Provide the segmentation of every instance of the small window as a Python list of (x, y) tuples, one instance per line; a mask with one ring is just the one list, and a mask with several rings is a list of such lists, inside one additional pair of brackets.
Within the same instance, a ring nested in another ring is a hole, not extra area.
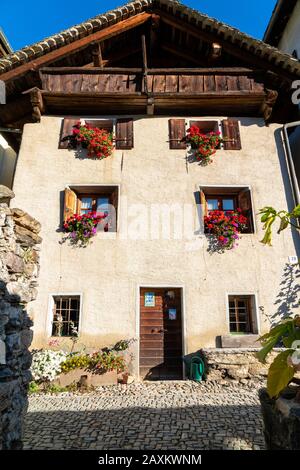
[(76, 332), (78, 332), (79, 323), (80, 305), (80, 296), (55, 296), (54, 298), (52, 330), (52, 336), (65, 337), (69, 337), (76, 336)]
[(64, 216), (63, 220), (65, 221), (74, 214), (82, 215), (87, 214), (90, 212), (103, 213), (107, 214), (107, 215), (102, 226), (104, 231), (116, 232), (117, 228), (118, 196), (118, 186), (74, 186), (65, 189), (64, 206)]
[(207, 216), (213, 211), (236, 211), (237, 209), (241, 209), (242, 213), (247, 219), (247, 226), (242, 233), (254, 233), (253, 213), (251, 195), (249, 188), (245, 187), (236, 188), (224, 187), (202, 187), (200, 191), (200, 201), (203, 211), (203, 216)]
[(257, 328), (255, 319), (254, 296), (250, 295), (246, 296), (229, 296), (228, 303), (229, 301), (229, 323), (230, 333), (235, 334), (257, 334)]

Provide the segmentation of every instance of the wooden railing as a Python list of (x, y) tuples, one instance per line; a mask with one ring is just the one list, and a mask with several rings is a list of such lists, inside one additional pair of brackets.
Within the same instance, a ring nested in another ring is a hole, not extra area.
[(178, 69), (150, 69), (144, 70), (140, 68), (91, 68), (87, 69), (79, 68), (45, 68), (40, 70), (43, 91), (54, 93), (62, 93), (71, 94), (75, 93), (120, 94), (132, 93), (152, 95), (171, 94), (181, 94), (196, 95), (213, 93), (227, 95), (231, 93), (264, 94), (264, 89), (260, 72), (242, 68)]

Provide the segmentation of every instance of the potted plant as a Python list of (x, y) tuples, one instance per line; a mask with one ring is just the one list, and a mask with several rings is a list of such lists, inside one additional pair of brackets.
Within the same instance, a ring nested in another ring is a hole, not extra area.
[[(260, 398), (264, 422), (265, 439), (269, 449), (279, 449), (300, 450), (300, 379), (296, 377), (300, 369), (300, 317), (296, 315), (282, 320), (271, 328), (270, 332), (260, 338), (263, 347), (257, 356), (263, 362), (276, 346), (283, 346), (283, 349), (274, 359), (269, 368), (267, 382), (267, 389), (260, 390)], [(272, 230), (277, 219), (279, 223), (278, 234), (290, 226), (300, 230), (295, 220), (300, 216), (300, 204), (292, 212), (278, 211), (271, 207), (266, 207), (260, 211), (261, 220), (264, 225), (265, 234), (262, 243), (272, 245)]]
[(88, 124), (83, 124), (79, 121), (73, 128), (72, 135), (64, 137), (62, 140), (64, 141), (68, 140), (70, 148), (77, 148), (80, 144), (82, 148), (87, 148), (87, 157), (90, 158), (102, 159), (106, 158), (112, 154), (114, 149), (113, 140), (113, 134), (107, 130), (94, 127)]
[(73, 244), (80, 244), (85, 247), (90, 241), (92, 237), (96, 235), (97, 231), (97, 227), (99, 223), (105, 223), (104, 231), (107, 231), (108, 229), (106, 221), (108, 214), (107, 212), (103, 213), (90, 212), (82, 215), (75, 214), (68, 218), (65, 222), (63, 226), (65, 231), (68, 235)]
[(206, 232), (214, 237), (217, 245), (221, 250), (229, 250), (234, 248), (238, 246), (237, 242), (240, 238), (240, 234), (247, 226), (247, 218), (242, 214), (242, 210), (238, 208), (236, 211), (219, 211), (215, 210), (209, 212), (209, 215), (204, 217), (205, 228)]
[(191, 148), (195, 150), (195, 159), (205, 165), (212, 163), (212, 157), (220, 146), (223, 141), (221, 137), (221, 133), (213, 131), (206, 133), (202, 133), (198, 126), (191, 126), (187, 131), (186, 142), (190, 144)]

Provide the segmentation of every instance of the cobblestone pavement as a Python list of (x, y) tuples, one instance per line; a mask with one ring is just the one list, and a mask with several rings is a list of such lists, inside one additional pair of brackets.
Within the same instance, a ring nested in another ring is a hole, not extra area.
[(199, 384), (191, 382), (146, 382), (129, 385), (105, 386), (87, 394), (32, 395), (26, 420), (24, 449), (86, 449), (109, 450), (115, 449), (166, 450), (174, 449), (189, 450), (214, 449), (258, 450), (264, 448), (264, 441), (262, 431), (262, 422), (258, 397), (258, 385), (237, 385), (223, 386), (214, 384)]

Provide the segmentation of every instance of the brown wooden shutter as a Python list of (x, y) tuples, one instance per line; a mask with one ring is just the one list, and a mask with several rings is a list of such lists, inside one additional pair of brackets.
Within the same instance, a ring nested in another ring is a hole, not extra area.
[(185, 121), (185, 119), (169, 119), (169, 148), (172, 149), (184, 149), (186, 148), (186, 144), (185, 140), (183, 140), (186, 134)]
[(245, 229), (245, 233), (254, 233), (254, 230), (253, 215), (251, 197), (251, 193), (249, 189), (243, 189), (238, 195), (238, 207), (243, 211), (243, 215), (245, 215), (248, 219), (248, 226), (246, 230)]
[(65, 149), (69, 148), (69, 143), (67, 140), (63, 141), (62, 140), (64, 137), (71, 136), (73, 131), (73, 126), (75, 126), (79, 120), (77, 117), (77, 119), (73, 118), (65, 118), (62, 120), (61, 129), (59, 143), (59, 149)]
[(133, 119), (131, 118), (121, 118), (123, 119), (118, 119), (116, 125), (116, 149), (132, 149), (134, 145), (133, 124)]
[(118, 208), (118, 187), (116, 187), (113, 191), (111, 195), (111, 204), (114, 206), (115, 210), (115, 220), (112, 220), (112, 226), (111, 231), (117, 232), (117, 226)]
[(75, 192), (68, 188), (65, 189), (64, 200), (64, 221), (65, 221), (74, 214), (76, 213), (76, 209), (77, 197)]
[(208, 214), (208, 207), (205, 193), (201, 190), (200, 193), (200, 203), (203, 209), (203, 216), (207, 216)]
[[(223, 138), (225, 139), (224, 145), (224, 149), (227, 150), (241, 150), (241, 143), (239, 126), (239, 122), (236, 120), (231, 119), (227, 119), (222, 121), (223, 134)], [(225, 140), (228, 139), (227, 141)]]

